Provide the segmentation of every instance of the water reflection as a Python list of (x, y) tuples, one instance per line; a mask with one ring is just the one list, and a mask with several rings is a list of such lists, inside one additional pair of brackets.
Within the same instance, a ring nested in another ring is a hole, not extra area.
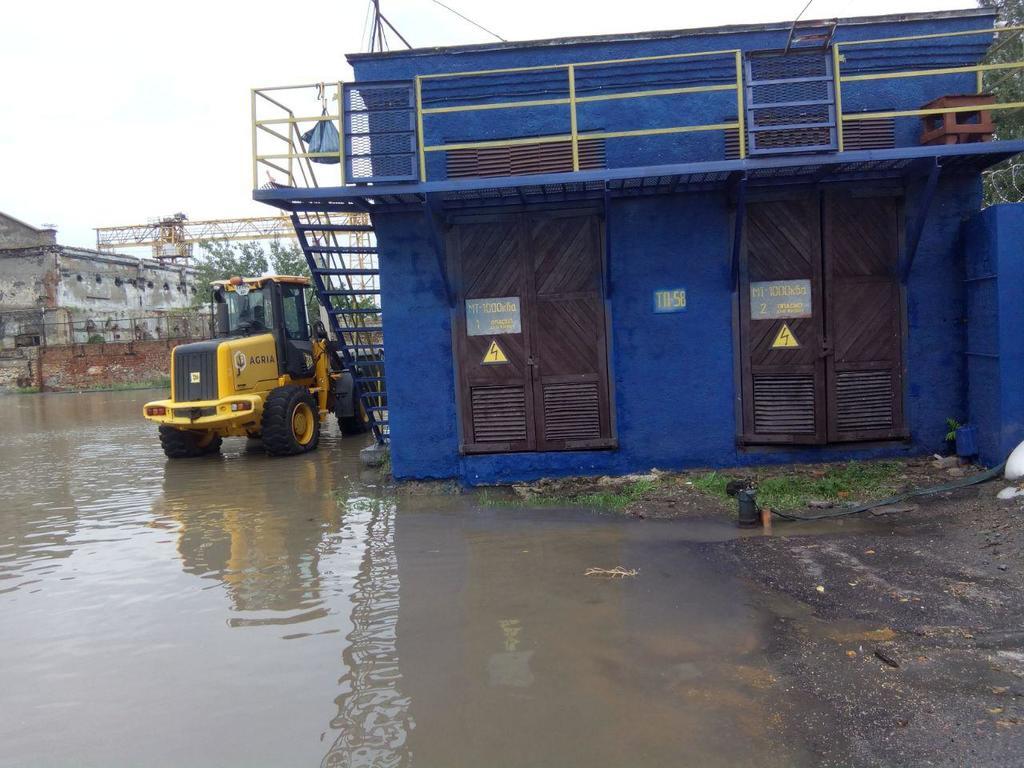
[[(774, 615), (750, 602), (744, 586), (711, 567), (684, 524), (639, 523), (577, 511), (482, 508), (470, 497), (395, 497), (357, 463), (358, 445), (328, 430), (316, 454), (274, 461), (231, 440), (220, 459), (167, 462), (137, 412), (149, 393), (110, 393), (87, 396), (7, 399), (0, 465), (16, 481), (0, 484), (0, 705), (15, 716), (0, 718), (0, 766), (49, 765), (122, 766), (318, 765), (333, 768), (419, 766), (789, 766), (814, 763), (800, 745), (781, 740), (777, 713), (790, 702), (762, 652)], [(582, 576), (589, 566), (640, 568), (638, 578), (605, 582)]]
[(401, 674), (396, 642), (400, 603), (398, 569), (395, 547), (395, 507), (393, 502), (378, 499), (350, 498), (346, 504), (347, 514), (365, 520), (364, 537), (365, 547), (352, 595), (352, 627), (343, 656), (347, 671), (340, 682), (346, 690), (336, 699), (338, 713), (329, 726), (339, 733), (321, 763), (325, 768), (394, 768), (407, 763), (407, 738), (414, 725), (410, 712), (410, 699), (401, 692)]
[[(240, 466), (238, 462), (221, 459), (204, 462), (168, 462), (165, 468), (162, 497), (154, 506), (154, 512), (178, 523), (177, 550), (186, 573), (222, 581), (234, 612), (258, 615), (232, 618), (231, 625), (290, 624), (325, 615), (322, 610), (306, 616), (322, 603), (321, 558), (342, 524), (342, 510), (331, 495), (329, 478), (322, 477), (326, 467), (311, 461), (275, 469), (263, 456), (251, 451), (243, 458), (260, 468)], [(262, 616), (261, 612), (287, 613), (287, 616)]]

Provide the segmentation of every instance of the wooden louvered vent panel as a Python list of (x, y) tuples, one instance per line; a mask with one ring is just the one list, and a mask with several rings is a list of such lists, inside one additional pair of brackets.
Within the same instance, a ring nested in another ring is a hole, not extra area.
[(557, 383), (546, 384), (543, 389), (544, 425), (544, 436), (547, 441), (571, 441), (596, 439), (601, 437), (600, 401), (597, 381), (576, 383)]
[[(464, 149), (452, 150), (446, 153), (447, 178), (492, 177), (524, 175), (573, 171), (571, 141), (518, 145), (507, 147), (489, 147), (477, 149)], [(603, 139), (581, 139), (578, 144), (579, 164), (581, 170), (605, 168), (605, 143)]]
[(527, 440), (527, 417), (524, 386), (476, 386), (471, 389), (471, 408), (474, 443), (506, 443)]
[(762, 435), (783, 434), (806, 434), (811, 435), (815, 433), (815, 380), (813, 374), (754, 374), (753, 379), (753, 411), (755, 432)]
[(840, 432), (885, 431), (892, 429), (894, 424), (894, 406), (892, 374), (888, 369), (874, 371), (855, 371), (837, 372), (836, 377), (836, 413), (837, 427)]

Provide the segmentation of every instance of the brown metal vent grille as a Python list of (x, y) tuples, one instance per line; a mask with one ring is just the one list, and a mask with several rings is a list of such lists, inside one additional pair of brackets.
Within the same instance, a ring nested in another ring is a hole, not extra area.
[[(571, 141), (518, 145), (507, 147), (489, 147), (477, 149), (464, 149), (452, 150), (446, 153), (447, 178), (487, 177), (510, 176), (573, 171)], [(580, 170), (604, 169), (606, 161), (604, 139), (581, 139), (578, 144)]]
[(599, 388), (596, 382), (573, 383), (546, 384), (543, 389), (544, 411), (544, 438), (548, 441), (574, 441), (601, 438)]
[(754, 431), (758, 434), (815, 434), (815, 383), (813, 374), (753, 374), (753, 401)]
[(895, 147), (895, 141), (894, 118), (880, 118), (868, 120), (853, 121), (844, 125), (843, 134), (845, 151), (855, 150), (886, 149)]
[(522, 441), (527, 439), (527, 420), (524, 388), (520, 386), (490, 386), (486, 387), (472, 387), (471, 400), (474, 442), (478, 443)]
[(836, 374), (836, 414), (837, 428), (840, 432), (883, 431), (893, 429), (893, 385), (891, 372), (886, 370), (881, 371), (856, 371), (840, 372)]
[[(851, 122), (845, 125), (843, 135), (845, 151), (895, 148), (894, 118), (880, 118), (876, 119)], [(735, 128), (724, 131), (725, 145), (725, 159), (730, 160), (739, 159), (738, 132)]]

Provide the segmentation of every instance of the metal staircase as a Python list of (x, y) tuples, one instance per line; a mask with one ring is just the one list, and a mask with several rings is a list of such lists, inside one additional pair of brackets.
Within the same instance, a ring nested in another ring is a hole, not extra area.
[(369, 216), (363, 213), (293, 213), (291, 217), (298, 241), (309, 267), (316, 295), (326, 315), (343, 363), (352, 373), (355, 385), (354, 398), (362, 406), (375, 439), (379, 444), (387, 444), (389, 437), (383, 334), (377, 249)]

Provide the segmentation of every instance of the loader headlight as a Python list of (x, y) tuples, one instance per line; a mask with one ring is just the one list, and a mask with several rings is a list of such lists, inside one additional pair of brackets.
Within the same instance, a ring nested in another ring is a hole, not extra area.
[(167, 412), (166, 407), (160, 406), (150, 406), (145, 408), (146, 416), (165, 416)]
[(240, 402), (235, 402), (231, 404), (231, 410), (236, 412), (239, 411), (248, 411), (252, 409), (252, 403), (247, 401)]

